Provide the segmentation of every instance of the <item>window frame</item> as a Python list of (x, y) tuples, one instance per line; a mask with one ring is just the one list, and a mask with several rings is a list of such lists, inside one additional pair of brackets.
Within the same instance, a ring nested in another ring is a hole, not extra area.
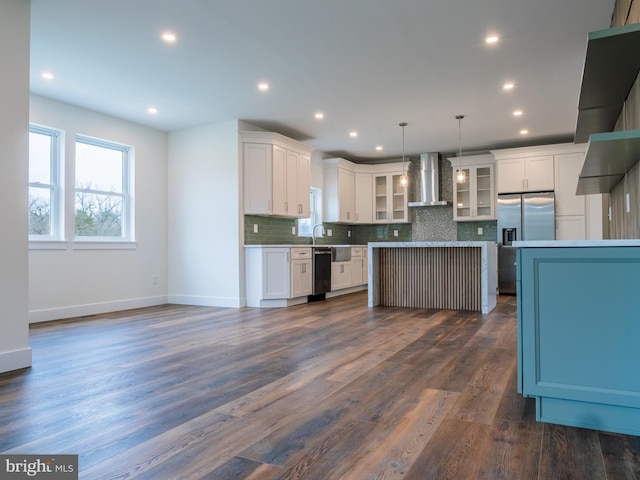
[[(79, 143), (101, 148), (115, 150), (122, 154), (122, 179), (121, 192), (117, 192), (85, 188), (78, 188), (74, 177), (73, 214), (74, 249), (120, 249), (135, 248), (134, 199), (133, 185), (134, 151), (134, 146), (80, 134), (75, 134), (74, 151), (77, 151), (77, 144)], [(119, 197), (122, 202), (121, 225), (121, 236), (106, 236), (78, 235), (76, 228), (76, 196), (79, 192), (88, 194), (115, 197)]]
[(38, 249), (45, 248), (65, 248), (64, 209), (63, 186), (63, 163), (64, 131), (39, 124), (29, 123), (29, 133), (50, 136), (49, 169), (49, 184), (37, 181), (31, 181), (31, 149), (29, 153), (29, 164), (28, 173), (29, 177), (28, 188), (46, 189), (50, 191), (49, 222), (49, 235), (30, 234), (30, 229), (28, 236), (30, 248)]
[[(306, 237), (310, 238), (313, 237), (313, 229), (314, 225), (322, 223), (322, 189), (315, 187), (310, 187), (310, 217), (303, 219), (298, 219), (297, 223), (298, 237)], [(317, 238), (322, 238), (322, 229), (320, 229), (320, 234), (315, 237)], [(301, 228), (308, 223), (310, 229), (304, 228)], [(309, 222), (305, 221), (309, 219)]]

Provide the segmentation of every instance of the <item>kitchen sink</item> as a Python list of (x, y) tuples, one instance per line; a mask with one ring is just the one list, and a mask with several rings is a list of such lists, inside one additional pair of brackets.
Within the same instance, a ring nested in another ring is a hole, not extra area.
[(351, 261), (351, 246), (331, 246), (332, 258), (332, 262), (336, 262)]

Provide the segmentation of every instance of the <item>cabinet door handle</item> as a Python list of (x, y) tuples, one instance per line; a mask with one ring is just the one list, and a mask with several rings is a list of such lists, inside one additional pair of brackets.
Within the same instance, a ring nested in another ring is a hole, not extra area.
[(288, 202), (285, 202), (284, 205), (284, 211), (287, 212), (288, 210)]

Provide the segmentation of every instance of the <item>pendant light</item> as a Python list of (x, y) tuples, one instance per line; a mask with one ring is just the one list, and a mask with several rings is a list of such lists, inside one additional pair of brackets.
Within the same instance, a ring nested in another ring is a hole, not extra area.
[(459, 143), (459, 149), (458, 156), (459, 160), (458, 169), (456, 173), (456, 183), (461, 184), (466, 183), (466, 176), (464, 171), (461, 167), (462, 162), (461, 157), (462, 157), (461, 148), (461, 122), (465, 115), (458, 115), (455, 117), (458, 121), (459, 125), (459, 133), (458, 137)]
[(405, 141), (404, 130), (407, 125), (407, 123), (406, 122), (402, 122), (398, 124), (402, 129), (402, 171), (403, 171), (402, 175), (400, 179), (400, 184), (405, 188), (408, 184), (408, 179), (407, 175), (405, 171)]

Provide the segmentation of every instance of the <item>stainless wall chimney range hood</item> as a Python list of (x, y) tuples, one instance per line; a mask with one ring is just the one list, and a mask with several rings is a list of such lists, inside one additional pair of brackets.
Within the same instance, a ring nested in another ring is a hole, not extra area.
[(431, 152), (420, 155), (419, 188), (420, 196), (418, 201), (409, 202), (408, 207), (417, 207), (438, 206), (451, 205), (451, 203), (440, 199), (439, 188), (439, 164), (440, 156), (438, 152)]

